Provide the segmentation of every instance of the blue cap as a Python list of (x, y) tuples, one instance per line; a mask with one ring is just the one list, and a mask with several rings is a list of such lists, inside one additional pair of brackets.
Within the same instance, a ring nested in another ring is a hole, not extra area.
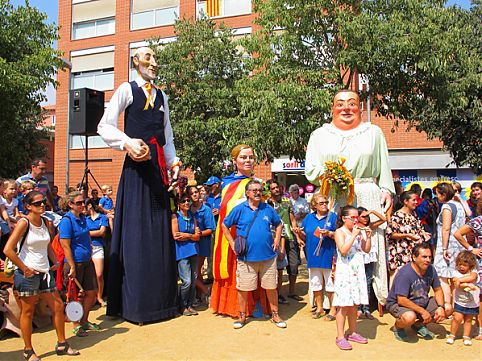
[(221, 183), (220, 179), (219, 178), (215, 176), (210, 176), (212, 177), (209, 177), (207, 181), (203, 184), (210, 186), (216, 183)]

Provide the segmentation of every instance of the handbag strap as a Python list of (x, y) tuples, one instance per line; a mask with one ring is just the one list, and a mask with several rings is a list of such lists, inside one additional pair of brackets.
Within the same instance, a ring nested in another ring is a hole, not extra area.
[(22, 238), (19, 249), (18, 250), (17, 254), (20, 254), (20, 252), (25, 242), (27, 236), (29, 232), (30, 224), (30, 220), (29, 222), (28, 218), (24, 218), (27, 222), (27, 228)]
[(251, 230), (252, 225), (253, 225), (256, 218), (259, 212), (259, 205), (257, 209), (258, 210), (256, 210), (253, 218), (249, 226), (247, 231), (246, 238), (248, 238), (250, 230)]

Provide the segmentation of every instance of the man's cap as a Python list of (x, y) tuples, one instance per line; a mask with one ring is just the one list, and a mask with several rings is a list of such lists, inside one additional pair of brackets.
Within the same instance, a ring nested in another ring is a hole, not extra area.
[(207, 181), (203, 184), (210, 186), (216, 183), (221, 183), (220, 179), (219, 178), (215, 176), (210, 176), (212, 177), (209, 177)]
[(293, 184), (289, 186), (289, 190), (287, 191), (292, 192), (299, 191), (299, 186), (297, 184)]

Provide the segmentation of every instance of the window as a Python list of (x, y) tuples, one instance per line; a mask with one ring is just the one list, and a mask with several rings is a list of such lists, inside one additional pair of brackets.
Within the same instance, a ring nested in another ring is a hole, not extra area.
[(114, 87), (114, 68), (105, 69), (90, 71), (73, 73), (72, 85), (72, 89), (84, 88), (84, 87), (103, 91), (106, 90), (112, 90)]
[(115, 18), (106, 18), (108, 19), (103, 19), (86, 22), (78, 23), (73, 23), (73, 34), (72, 36), (74, 40), (82, 39), (92, 37), (107, 35), (115, 33)]
[(98, 0), (96, 1), (91, 1), (77, 2), (72, 5), (72, 39), (75, 40), (99, 36), (113, 34), (115, 33), (115, 22), (116, 0)]
[[(86, 137), (81, 135), (70, 135), (70, 149), (85, 149), (85, 141)], [(107, 148), (109, 147), (103, 140), (100, 136), (89, 136), (88, 139), (88, 147), (89, 149), (94, 148)]]
[(198, 17), (202, 13), (208, 16), (213, 17), (224, 17), (237, 15), (250, 14), (251, 12), (251, 0), (197, 0), (197, 11)]
[[(73, 52), (71, 57), (72, 67), (72, 89), (77, 89), (85, 87), (102, 91), (114, 89), (114, 51), (108, 51), (96, 53), (99, 49), (92, 49), (87, 51)], [(107, 47), (100, 50), (113, 50), (113, 47)]]
[(173, 24), (178, 16), (179, 12), (179, 0), (132, 0), (131, 23), (131, 30), (141, 29), (146, 28)]

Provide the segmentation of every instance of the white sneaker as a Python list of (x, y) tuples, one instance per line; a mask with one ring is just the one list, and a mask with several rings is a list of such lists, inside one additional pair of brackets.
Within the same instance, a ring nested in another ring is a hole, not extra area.
[(472, 341), (471, 341), (470, 337), (466, 336), (463, 336), (463, 344), (466, 346), (470, 346), (472, 345)]
[(453, 345), (455, 341), (455, 336), (451, 334), (450, 334), (446, 336), (448, 337), (447, 338), (446, 343), (450, 345)]

